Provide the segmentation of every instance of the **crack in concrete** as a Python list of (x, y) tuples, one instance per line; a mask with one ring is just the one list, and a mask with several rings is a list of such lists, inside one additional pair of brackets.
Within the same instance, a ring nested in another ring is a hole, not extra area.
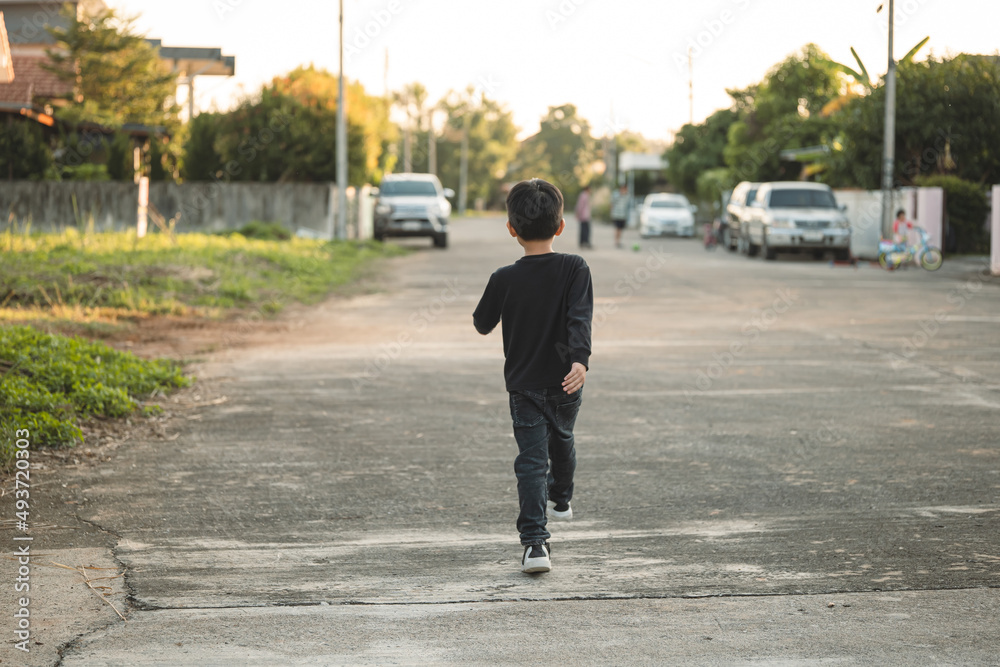
[(1000, 589), (1000, 584), (985, 586), (968, 586), (929, 588), (919, 588), (915, 587), (865, 590), (835, 589), (813, 592), (799, 591), (767, 593), (738, 593), (734, 592), (665, 594), (645, 593), (622, 595), (592, 595), (549, 597), (485, 598), (427, 601), (388, 601), (380, 602), (360, 600), (346, 600), (338, 602), (322, 601), (313, 601), (201, 606), (162, 606), (146, 604), (140, 611), (201, 611), (235, 609), (271, 609), (299, 607), (401, 607), (438, 606), (487, 603), (562, 602), (583, 602), (686, 599), (693, 600), (720, 598), (743, 598), (747, 599), (789, 597), (814, 597), (834, 595), (854, 595), (904, 593), (922, 593)]
[[(132, 612), (139, 610), (140, 606), (135, 597), (135, 591), (128, 574), (128, 569), (118, 554), (119, 545), (123, 537), (115, 531), (105, 527), (92, 520), (85, 519), (74, 513), (74, 518), (81, 523), (91, 526), (105, 534), (116, 538), (115, 546), (108, 550), (112, 560), (123, 572), (122, 580), (126, 593), (126, 607), (123, 613), (127, 619), (131, 617)], [(53, 667), (62, 667), (67, 653), (88, 638), (104, 631), (115, 622), (111, 621), (99, 627), (94, 628), (87, 632), (81, 634), (57, 648), (58, 659)]]

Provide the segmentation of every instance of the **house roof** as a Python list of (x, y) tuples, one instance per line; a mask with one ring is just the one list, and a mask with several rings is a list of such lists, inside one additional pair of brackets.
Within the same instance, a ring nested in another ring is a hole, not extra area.
[(235, 72), (235, 56), (224, 56), (220, 48), (204, 47), (177, 47), (163, 46), (161, 40), (155, 39), (146, 39), (147, 43), (158, 50), (160, 60), (171, 65), (171, 69), (184, 76), (201, 75), (213, 75), (232, 76)]
[(39, 98), (46, 99), (63, 96), (72, 92), (72, 85), (59, 79), (55, 74), (44, 69), (41, 64), (49, 62), (48, 56), (13, 55), (11, 59), (15, 76), (12, 82), (0, 85), (0, 103), (20, 104), (26, 107), (32, 107)]
[(5, 25), (3, 12), (0, 12), (0, 84), (8, 84), (13, 80), (14, 75), (9, 44), (7, 33)]

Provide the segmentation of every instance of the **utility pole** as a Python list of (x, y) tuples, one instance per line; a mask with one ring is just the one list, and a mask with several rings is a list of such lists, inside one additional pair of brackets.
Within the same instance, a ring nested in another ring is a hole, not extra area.
[(412, 150), (411, 127), (411, 119), (408, 93), (406, 99), (404, 100), (406, 113), (406, 120), (404, 128), (403, 163), (403, 171), (410, 174), (413, 170), (412, 165)]
[(346, 120), (346, 99), (344, 85), (344, 1), (340, 0), (339, 5), (339, 71), (336, 140), (337, 179), (338, 201), (336, 232), (336, 238), (342, 240), (347, 238), (347, 227), (346, 223), (348, 207), (347, 202), (347, 143)]
[(437, 169), (436, 140), (434, 125), (435, 109), (431, 108), (428, 112), (428, 173), (436, 175)]
[(886, 78), (886, 99), (884, 133), (884, 144), (882, 178), (882, 234), (885, 238), (891, 231), (893, 215), (892, 210), (893, 198), (895, 144), (896, 86), (896, 65), (893, 53), (894, 27), (894, 0), (889, 0), (888, 29), (888, 70)]
[(468, 173), (468, 153), (469, 115), (471, 111), (471, 100), (466, 106), (463, 118), (463, 131), (461, 143), (460, 174), (458, 200), (458, 212), (460, 216), (464, 216), (466, 212), (467, 189)]
[(689, 79), (689, 122), (692, 126), (694, 123), (693, 90), (693, 61), (692, 50), (689, 46), (688, 51)]

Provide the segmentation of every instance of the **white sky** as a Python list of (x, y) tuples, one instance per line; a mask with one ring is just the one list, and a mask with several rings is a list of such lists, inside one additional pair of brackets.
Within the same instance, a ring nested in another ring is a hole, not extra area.
[[(481, 87), (512, 110), (524, 137), (534, 132), (548, 106), (573, 102), (601, 136), (610, 122), (653, 139), (667, 139), (689, 118), (686, 54), (689, 43), (704, 45), (694, 58), (694, 118), (698, 122), (718, 108), (730, 106), (725, 88), (742, 87), (760, 80), (773, 65), (811, 40), (840, 62), (855, 64), (848, 48), (854, 46), (874, 78), (885, 72), (887, 59), (886, 9), (876, 15), (877, 0), (524, 0), (345, 0), (345, 44), (361, 47), (344, 62), (348, 77), (360, 80), (371, 94), (382, 94), (386, 48), (389, 53), (388, 85), (391, 90), (413, 81), (422, 81), (435, 101), (452, 88)], [(337, 0), (106, 0), (110, 6), (140, 15), (139, 29), (171, 46), (214, 46), (237, 58), (235, 78), (204, 77), (196, 81), (196, 101), (200, 109), (228, 108), (243, 90), (253, 92), (272, 77), (309, 63), (337, 72)], [(1000, 47), (1000, 0), (897, 0), (896, 57), (900, 57), (925, 36), (932, 37), (922, 53), (996, 53)], [(365, 44), (355, 33), (367, 25), (374, 36)], [(380, 14), (385, 27), (374, 22)]]

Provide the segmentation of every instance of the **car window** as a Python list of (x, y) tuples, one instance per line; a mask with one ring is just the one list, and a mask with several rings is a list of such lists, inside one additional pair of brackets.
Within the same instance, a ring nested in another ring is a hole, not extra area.
[(746, 198), (746, 202), (753, 202), (756, 197), (757, 193), (757, 189), (750, 189), (747, 194)]
[(380, 194), (384, 196), (437, 196), (437, 190), (434, 184), (428, 181), (397, 181), (384, 181), (380, 188)]
[(798, 189), (772, 190), (769, 204), (771, 208), (836, 208), (836, 203), (831, 192), (824, 190)]

